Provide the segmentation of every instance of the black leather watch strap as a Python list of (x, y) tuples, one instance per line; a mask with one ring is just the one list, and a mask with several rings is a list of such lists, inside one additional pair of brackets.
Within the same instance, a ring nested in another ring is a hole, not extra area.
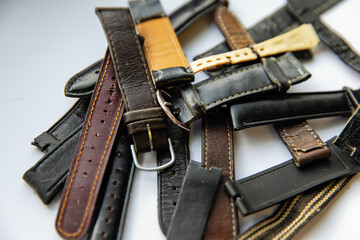
[[(185, 176), (187, 167), (190, 161), (189, 144), (189, 132), (177, 126), (169, 119), (167, 119), (168, 125), (167, 133), (171, 138), (173, 149), (175, 153), (175, 163), (168, 168), (158, 172), (158, 176), (157, 180), (158, 186), (158, 215), (160, 228), (165, 235), (167, 232), (180, 195), (181, 186)], [(159, 166), (163, 165), (168, 162), (171, 157), (169, 151), (165, 150), (157, 152), (157, 160)]]
[(348, 151), (337, 147), (333, 144), (335, 137), (326, 142), (332, 153), (330, 158), (317, 161), (300, 169), (293, 164), (293, 160), (288, 161), (247, 178), (239, 180), (235, 182), (227, 182), (225, 186), (229, 194), (236, 199), (237, 206), (243, 215), (247, 215), (281, 202), (300, 193), (324, 183), (346, 175), (352, 175), (360, 171), (360, 164), (351, 157)]
[(226, 104), (232, 101), (243, 99), (251, 96), (283, 92), (287, 90), (290, 86), (301, 82), (309, 78), (310, 74), (302, 65), (291, 53), (287, 53), (278, 58), (262, 58), (260, 63), (253, 64), (237, 70), (225, 75), (211, 78), (193, 85), (188, 85), (178, 90), (169, 91), (171, 97), (168, 101), (172, 103), (174, 109), (179, 109), (177, 116), (180, 121), (185, 124), (190, 123), (199, 118), (209, 110), (221, 105)]
[(167, 234), (167, 239), (172, 240), (181, 240), (185, 239), (194, 240), (198, 240), (202, 239), (207, 220), (211, 210), (217, 188), (220, 181), (222, 169), (214, 167), (210, 169), (203, 168), (200, 163), (192, 161), (190, 163), (183, 183), (181, 192), (173, 218)]
[(121, 127), (115, 143), (119, 143), (113, 147), (110, 157), (110, 160), (106, 171), (98, 204), (99, 211), (96, 218), (92, 232), (88, 239), (92, 240), (113, 239), (121, 239), (123, 229), (125, 220), (127, 206), (130, 195), (132, 182), (133, 179), (134, 167), (130, 151), (130, 140), (128, 137), (125, 127)]
[(47, 130), (35, 138), (32, 144), (39, 148), (43, 152), (51, 152), (54, 148), (58, 148), (58, 144), (65, 139), (68, 139), (73, 131), (79, 127), (83, 123), (91, 97), (87, 96), (78, 100), (67, 113)]
[(46, 204), (50, 203), (55, 196), (62, 188), (66, 180), (70, 164), (74, 155), (76, 147), (82, 128), (82, 124), (59, 143), (50, 151), (49, 151), (32, 167), (24, 173), (23, 178), (36, 192), (45, 205)]
[(291, 121), (299, 121), (309, 119), (336, 116), (349, 116), (356, 107), (357, 107), (355, 101), (360, 100), (360, 94), (359, 90), (353, 91), (349, 89), (347, 90), (328, 92), (291, 93), (274, 96), (269, 96), (258, 98), (248, 99), (242, 102), (231, 105), (230, 112), (234, 129), (239, 130), (246, 128), (267, 124), (278, 124)]

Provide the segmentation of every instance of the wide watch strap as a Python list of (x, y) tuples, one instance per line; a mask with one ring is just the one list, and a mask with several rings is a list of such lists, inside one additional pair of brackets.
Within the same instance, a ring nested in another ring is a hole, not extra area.
[(124, 110), (122, 97), (116, 83), (115, 74), (109, 52), (107, 52), (104, 61), (90, 106), (85, 119), (85, 123), (80, 136), (61, 199), (58, 214), (56, 220), (56, 228), (58, 232), (63, 238), (70, 239), (83, 238), (87, 233), (92, 220), (97, 199), (100, 188), (110, 154), (120, 122), (121, 117)]
[(210, 112), (202, 118), (202, 164), (204, 168), (208, 169), (212, 167), (217, 167), (223, 169), (221, 178), (212, 209), (204, 234), (203, 239), (209, 240), (214, 239), (233, 239), (238, 232), (238, 219), (236, 207), (232, 198), (227, 195), (224, 185), (226, 181), (233, 181), (235, 177), (233, 149), (233, 131), (228, 114), (228, 111), (224, 108), (220, 108), (216, 111)]
[(178, 40), (175, 32), (169, 19), (166, 15), (159, 1), (160, 0), (149, 0), (145, 1), (137, 0), (130, 0), (129, 3), (132, 14), (136, 23), (136, 28), (138, 32), (145, 40), (143, 48), (148, 65), (155, 87), (157, 88), (182, 84), (193, 81), (194, 77), (184, 53)]
[(124, 117), (128, 132), (132, 137), (137, 152), (144, 152), (168, 148), (168, 140), (166, 134), (166, 117), (156, 99), (155, 90), (147, 65), (141, 44), (136, 33), (134, 22), (128, 8), (97, 8), (96, 11), (101, 23), (108, 41), (109, 49), (114, 63), (115, 73), (117, 77), (119, 87), (123, 97), (126, 110)]

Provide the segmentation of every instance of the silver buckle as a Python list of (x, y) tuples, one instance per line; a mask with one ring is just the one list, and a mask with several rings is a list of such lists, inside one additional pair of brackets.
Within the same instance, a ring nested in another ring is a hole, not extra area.
[(162, 93), (163, 92), (167, 94), (167, 93), (161, 90), (157, 90), (156, 93), (157, 99), (160, 105), (165, 113), (170, 119), (172, 122), (181, 128), (187, 131), (191, 131), (190, 130), (189, 126), (186, 125), (181, 122), (175, 118), (175, 117), (169, 107), (169, 106), (173, 105), (171, 103), (166, 101), (163, 96)]
[[(137, 152), (134, 145), (132, 143), (130, 147), (133, 158), (133, 160), (135, 165), (139, 170), (148, 171), (159, 171), (165, 169), (169, 167), (175, 163), (175, 155), (171, 141), (171, 140), (172, 139), (168, 138), (169, 149), (171, 158), (169, 162), (160, 166), (154, 167), (145, 167), (140, 164), (138, 160), (137, 153)], [(150, 148), (152, 152), (153, 150), (153, 144), (151, 131), (150, 126), (151, 125), (147, 124), (148, 138), (149, 138)]]

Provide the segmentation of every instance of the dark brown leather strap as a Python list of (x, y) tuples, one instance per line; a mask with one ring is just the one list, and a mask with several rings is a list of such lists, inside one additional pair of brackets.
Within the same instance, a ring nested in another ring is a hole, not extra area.
[(85, 119), (85, 123), (80, 136), (62, 196), (56, 222), (56, 229), (61, 236), (66, 239), (80, 239), (84, 237), (88, 231), (91, 222), (100, 188), (106, 167), (124, 109), (121, 95), (116, 83), (115, 74), (109, 52), (107, 50), (100, 75)]
[[(322, 159), (330, 156), (331, 152), (326, 146), (315, 131), (306, 121), (304, 121), (299, 123), (289, 124), (285, 126), (278, 125), (275, 129), (278, 133), (285, 145), (293, 156), (296, 166), (300, 167), (318, 159)], [(232, 50), (234, 50), (255, 44), (253, 40), (236, 16), (224, 6), (220, 6), (215, 12), (215, 18), (219, 27), (225, 36), (228, 44)]]
[(300, 167), (310, 163), (315, 160), (322, 159), (329, 157), (331, 153), (319, 136), (311, 126), (305, 121), (297, 124), (293, 124), (285, 125), (286, 124), (279, 125), (275, 125), (275, 129), (290, 152), (293, 157), (294, 162), (297, 167)]
[(221, 178), (211, 214), (210, 215), (204, 235), (203, 239), (209, 240), (228, 239), (233, 239), (238, 232), (238, 220), (236, 208), (232, 198), (230, 198), (226, 192), (224, 185), (227, 181), (235, 179), (233, 151), (233, 131), (227, 111), (224, 109), (219, 109), (219, 111), (210, 113), (202, 119), (202, 164), (205, 168), (218, 167), (223, 169)]
[[(119, 87), (123, 97), (125, 106), (127, 112), (124, 115), (124, 120), (127, 126), (128, 132), (132, 137), (137, 152), (144, 152), (168, 148), (168, 140), (166, 134), (166, 117), (156, 99), (155, 91), (140, 42), (137, 36), (133, 19), (128, 8), (97, 8), (96, 11), (101, 23), (108, 41), (109, 48), (114, 65)], [(150, 129), (152, 141), (150, 141), (148, 129)]]

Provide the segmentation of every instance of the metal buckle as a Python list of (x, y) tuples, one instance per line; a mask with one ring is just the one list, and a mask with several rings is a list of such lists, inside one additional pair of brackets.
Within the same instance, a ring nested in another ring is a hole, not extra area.
[(191, 131), (190, 130), (189, 126), (188, 126), (184, 124), (178, 120), (176, 118), (173, 114), (169, 107), (173, 105), (171, 103), (166, 101), (163, 96), (162, 93), (163, 92), (170, 96), (170, 95), (165, 92), (161, 90), (157, 90), (156, 93), (157, 99), (160, 105), (165, 113), (172, 121), (175, 124), (181, 128), (187, 131)]
[(343, 89), (346, 93), (350, 100), (352, 104), (354, 104), (356, 108), (354, 110), (353, 106), (349, 106), (352, 108), (353, 112), (359, 107), (359, 103), (356, 98), (353, 92), (353, 91), (354, 90), (349, 87), (345, 86), (344, 88), (343, 86)]
[[(169, 162), (160, 166), (154, 167), (143, 167), (138, 161), (137, 152), (134, 145), (132, 143), (131, 146), (130, 146), (135, 166), (140, 170), (147, 171), (159, 171), (165, 169), (169, 167), (175, 163), (175, 155), (171, 141), (171, 140), (172, 139), (168, 138), (169, 149), (171, 158)], [(147, 124), (147, 129), (150, 146), (151, 151), (153, 151), (153, 144), (151, 131), (150, 126), (151, 125)]]

